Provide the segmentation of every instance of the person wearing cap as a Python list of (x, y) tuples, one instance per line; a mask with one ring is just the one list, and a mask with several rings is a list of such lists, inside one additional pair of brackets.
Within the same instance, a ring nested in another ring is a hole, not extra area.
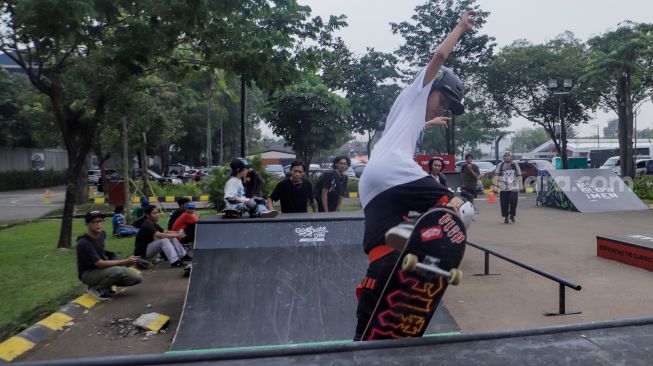
[(193, 202), (187, 202), (184, 207), (184, 211), (178, 218), (173, 225), (172, 228), (173, 231), (182, 231), (182, 229), (186, 236), (179, 241), (183, 244), (194, 243), (195, 225), (198, 220), (198, 216), (195, 212), (196, 207)]
[(161, 212), (156, 206), (150, 205), (145, 210), (145, 215), (146, 219), (135, 239), (135, 246), (134, 255), (144, 259), (150, 261), (160, 253), (163, 252), (171, 264), (171, 267), (185, 267), (184, 261), (189, 261), (193, 259), (188, 255), (186, 250), (181, 244), (178, 239), (184, 237), (183, 233), (173, 231), (165, 230), (157, 224)]
[(168, 230), (173, 230), (173, 226), (176, 221), (185, 211), (185, 204), (192, 201), (187, 197), (181, 197), (177, 199), (178, 208), (172, 212), (168, 220), (167, 227)]
[(238, 158), (231, 161), (230, 165), (231, 171), (230, 173), (231, 177), (226, 183), (224, 189), (224, 197), (226, 209), (236, 210), (241, 212), (249, 212), (251, 217), (255, 217), (270, 218), (278, 215), (278, 211), (268, 209), (264, 201), (259, 201), (245, 196), (245, 190), (243, 184), (243, 179), (248, 173), (251, 168), (250, 164), (243, 158)]
[(518, 201), (518, 193), (520, 189), (521, 179), (521, 169), (517, 163), (513, 161), (511, 151), (506, 151), (503, 156), (503, 161), (498, 164), (496, 168), (495, 175), (498, 185), (500, 193), (499, 194), (500, 200), (501, 214), (504, 219), (504, 223), (508, 224), (510, 222), (515, 223), (516, 209)]
[[(462, 82), (452, 70), (442, 66), (462, 35), (474, 27), (476, 11), (470, 10), (463, 13), (458, 23), (437, 48), (428, 65), (419, 72), (414, 80), (398, 96), (389, 112), (381, 139), (376, 143), (359, 183), (359, 195), (365, 216), (363, 246), (369, 257), (369, 263), (365, 278), (357, 290), (358, 302), (355, 340), (360, 340), (381, 293), (384, 285), (399, 257), (399, 253), (386, 244), (385, 233), (398, 226), (409, 211), (423, 212), (438, 204), (447, 204), (453, 193), (435, 181), (414, 159), (417, 143), (424, 129), (439, 126), (446, 126), (449, 118), (443, 115), (449, 111), (457, 115), (464, 113)], [(473, 218), (473, 210), (463, 210), (470, 217), (460, 215), (467, 226)]]
[(106, 300), (112, 292), (111, 286), (131, 286), (142, 282), (142, 277), (138, 272), (126, 267), (135, 264), (140, 257), (133, 256), (123, 259), (116, 259), (114, 254), (105, 250), (106, 233), (103, 228), (105, 215), (98, 211), (90, 211), (84, 216), (87, 229), (86, 233), (78, 238), (76, 245), (78, 276), (81, 282), (88, 286), (87, 292), (98, 300)]
[(447, 189), (447, 184), (445, 175), (442, 172), (445, 162), (443, 158), (437, 156), (432, 158), (428, 162), (428, 166), (430, 175), (440, 184)]

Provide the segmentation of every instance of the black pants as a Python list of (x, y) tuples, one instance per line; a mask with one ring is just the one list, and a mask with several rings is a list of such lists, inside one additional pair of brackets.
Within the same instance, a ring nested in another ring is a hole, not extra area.
[[(374, 197), (364, 208), (365, 220), (364, 247), (366, 254), (376, 247), (385, 243), (385, 234), (388, 230), (402, 222), (409, 211), (423, 212), (434, 206), (444, 196), (450, 197), (454, 195), (434, 179), (429, 176), (408, 183), (391, 188)], [(355, 340), (360, 340), (364, 330), (380, 297), (383, 288), (398, 258), (398, 253), (392, 252), (370, 263), (362, 284), (363, 288), (359, 300), (357, 312), (357, 323)], [(370, 288), (370, 283), (374, 284)]]
[(518, 191), (500, 191), (500, 202), (502, 217), (516, 216), (516, 209), (518, 201)]

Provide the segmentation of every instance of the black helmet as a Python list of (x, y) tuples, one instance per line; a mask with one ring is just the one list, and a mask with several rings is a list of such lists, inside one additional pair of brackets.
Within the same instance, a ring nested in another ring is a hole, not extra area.
[(449, 108), (452, 113), (456, 115), (460, 115), (464, 113), (464, 106), (462, 103), (464, 91), (462, 83), (459, 77), (450, 69), (443, 66), (439, 70), (434, 79), (430, 92), (438, 90), (442, 92), (446, 96), (450, 103)]
[(244, 158), (240, 157), (231, 161), (230, 166), (232, 175), (235, 175), (244, 169), (250, 167), (250, 165)]

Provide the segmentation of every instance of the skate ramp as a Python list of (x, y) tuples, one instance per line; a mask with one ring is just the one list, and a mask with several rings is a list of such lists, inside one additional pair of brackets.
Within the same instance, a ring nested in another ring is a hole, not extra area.
[[(172, 346), (172, 350), (194, 350), (293, 344), (317, 342), (351, 340), (354, 335), (356, 320), (356, 305), (355, 288), (364, 276), (368, 260), (362, 249), (363, 215), (358, 213), (305, 214), (285, 214), (273, 219), (241, 219), (237, 220), (215, 219), (203, 219), (197, 224), (196, 246), (192, 271), (181, 321)], [(444, 306), (440, 306), (427, 331), (431, 333), (454, 332), (460, 330)]]
[(609, 169), (571, 169), (567, 170), (548, 170), (548, 177), (541, 177), (538, 186), (538, 205), (580, 212), (584, 213), (591, 212), (625, 211), (636, 210), (647, 210), (648, 206), (641, 201), (624, 181)]

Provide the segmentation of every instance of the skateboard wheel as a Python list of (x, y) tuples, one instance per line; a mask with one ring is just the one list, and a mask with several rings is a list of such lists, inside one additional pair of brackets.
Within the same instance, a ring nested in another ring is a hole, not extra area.
[(416, 269), (418, 261), (418, 257), (416, 255), (412, 254), (407, 254), (404, 258), (402, 264), (402, 269), (405, 271), (413, 271)]
[(462, 275), (463, 277), (462, 271), (459, 270), (455, 268), (450, 271), (450, 275), (448, 280), (449, 284), (454, 285), (454, 286), (459, 284), (462, 280)]

